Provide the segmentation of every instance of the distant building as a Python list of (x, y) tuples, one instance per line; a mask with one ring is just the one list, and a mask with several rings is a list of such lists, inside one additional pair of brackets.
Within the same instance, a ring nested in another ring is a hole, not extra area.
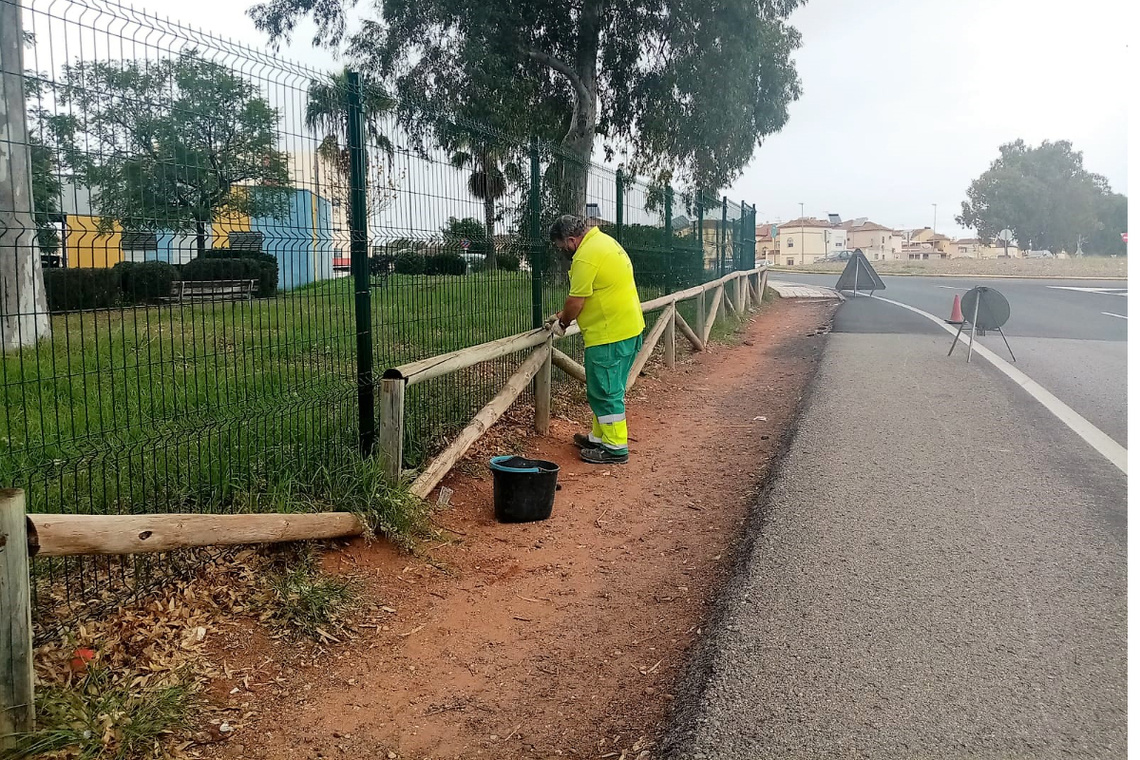
[[(278, 258), (279, 288), (289, 289), (333, 276), (334, 251), (332, 229), (332, 210), (329, 201), (307, 190), (295, 189), (289, 200), (286, 215), (281, 219), (218, 211), (205, 231), (207, 247), (239, 249), (270, 254)], [(167, 230), (124, 230), (118, 222), (113, 222), (108, 231), (100, 231), (100, 218), (93, 213), (90, 188), (68, 184), (61, 194), (61, 263), (68, 268), (109, 268), (122, 261), (164, 261), (174, 265), (185, 264), (198, 253), (196, 233)]]
[(772, 226), (774, 263), (783, 266), (796, 266), (810, 264), (831, 253), (847, 250), (847, 230), (840, 225), (829, 221), (810, 218), (803, 218)]
[(860, 249), (871, 261), (897, 260), (905, 258), (903, 251), (903, 235), (894, 229), (869, 221), (865, 217), (841, 223), (847, 231), (847, 245), (851, 250)]

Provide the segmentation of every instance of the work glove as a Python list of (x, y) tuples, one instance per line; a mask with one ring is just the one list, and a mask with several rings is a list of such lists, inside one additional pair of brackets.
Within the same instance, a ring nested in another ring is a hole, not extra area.
[(554, 314), (549, 317), (544, 326), (556, 337), (563, 337), (565, 334), (565, 328), (562, 327), (558, 314)]

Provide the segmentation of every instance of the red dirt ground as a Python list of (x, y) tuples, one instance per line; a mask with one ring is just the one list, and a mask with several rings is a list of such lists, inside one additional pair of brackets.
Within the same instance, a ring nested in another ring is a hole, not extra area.
[(716, 346), (667, 372), (657, 364), (633, 389), (629, 403), (632, 461), (625, 467), (595, 468), (579, 462), (568, 439), (584, 426), (556, 417), (549, 438), (526, 437), (526, 452), (561, 464), (561, 488), (551, 520), (506, 526), (493, 521), (491, 480), (481, 464), (497, 442), (525, 433), (521, 422), (491, 430), (489, 441), (444, 482), (455, 491), (449, 508), (433, 518), (454, 540), (431, 545), (418, 558), (397, 551), (386, 542), (355, 542), (325, 555), (325, 569), (359, 577), (365, 607), (358, 639), (311, 656), (253, 630), (228, 637), (225, 655), (230, 667), (254, 667), (254, 676), (215, 683), (211, 701), (233, 706), (237, 729), (229, 740), (206, 748), (208, 756), (222, 758), (649, 758), (653, 739), (667, 717), (674, 680), (728, 573), (746, 514), (789, 429), (820, 354), (832, 304), (778, 301), (750, 323), (737, 346)]

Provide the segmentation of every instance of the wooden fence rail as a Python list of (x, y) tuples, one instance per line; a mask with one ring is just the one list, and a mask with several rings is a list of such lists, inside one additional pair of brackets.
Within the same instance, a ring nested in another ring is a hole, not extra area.
[[(535, 377), (536, 430), (545, 435), (549, 421), (550, 397), (549, 368), (553, 366), (580, 382), (585, 382), (585, 371), (579, 364), (554, 346), (555, 339), (549, 331), (541, 328), (385, 370), (381, 384), (379, 449), (387, 477), (396, 482), (402, 475), (404, 431), (404, 392), (407, 386), (452, 373), (485, 361), (530, 349), (535, 350), (502, 389), (412, 483), (411, 492), (425, 499), (456, 462), (511, 405)], [(632, 387), (660, 341), (664, 338), (665, 365), (671, 368), (675, 362), (675, 343), (677, 330), (698, 351), (704, 351), (723, 301), (725, 311), (743, 317), (754, 304), (758, 305), (766, 283), (766, 266), (751, 270), (735, 272), (701, 285), (642, 302), (643, 313), (664, 311), (648, 332), (627, 381), (627, 389)], [(699, 330), (692, 328), (678, 313), (676, 304), (696, 298)], [(579, 334), (575, 323), (566, 332), (566, 336)]]

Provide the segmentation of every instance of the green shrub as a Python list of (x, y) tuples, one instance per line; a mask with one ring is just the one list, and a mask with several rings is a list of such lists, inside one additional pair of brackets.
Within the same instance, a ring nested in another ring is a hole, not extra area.
[(510, 252), (500, 252), (496, 254), (496, 262), (499, 270), (508, 271), (519, 271), (520, 267), (520, 260), (517, 254)]
[(232, 260), (250, 260), (258, 262), (262, 265), (261, 275), (258, 279), (258, 295), (264, 297), (272, 296), (276, 293), (279, 273), (279, 264), (277, 258), (273, 254), (262, 252), (244, 251), (225, 248), (207, 250), (201, 258)]
[(233, 280), (257, 280), (257, 293), (258, 297), (268, 297), (276, 294), (278, 279), (278, 266), (276, 258), (268, 254), (232, 252), (227, 249), (214, 249), (182, 266), (181, 279), (189, 281)]
[(465, 275), (467, 271), (467, 262), (459, 253), (452, 251), (445, 251), (425, 256), (424, 273), (430, 275)]
[(124, 261), (115, 265), (114, 269), (119, 275), (123, 301), (132, 305), (157, 301), (170, 295), (173, 281), (179, 278), (175, 268), (168, 263), (160, 261), (130, 262)]
[(395, 256), (394, 265), (394, 271), (399, 274), (416, 275), (425, 273), (426, 260), (424, 256), (411, 250), (402, 250)]
[(49, 311), (54, 312), (108, 308), (119, 304), (121, 297), (119, 273), (110, 268), (54, 268), (43, 270), (45, 292)]

